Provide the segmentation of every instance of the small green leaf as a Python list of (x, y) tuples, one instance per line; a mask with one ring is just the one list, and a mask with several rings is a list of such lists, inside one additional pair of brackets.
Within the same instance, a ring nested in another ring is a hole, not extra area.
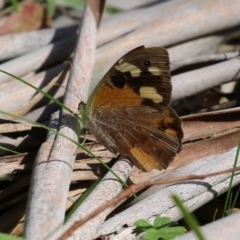
[(106, 12), (110, 14), (113, 14), (118, 13), (123, 11), (123, 9), (111, 6), (107, 6), (106, 8)]
[(135, 224), (136, 228), (132, 231), (137, 235), (138, 235), (144, 232), (146, 232), (143, 238), (143, 239), (148, 240), (156, 240), (161, 239), (166, 240), (170, 240), (185, 233), (186, 229), (183, 227), (173, 227), (170, 225), (177, 224), (177, 223), (171, 221), (171, 219), (167, 217), (156, 217), (153, 227), (148, 221), (142, 219), (135, 222)]
[(156, 229), (152, 229), (148, 230), (146, 234), (144, 235), (144, 239), (147, 240), (156, 240), (160, 239), (169, 240), (173, 239), (179, 236), (184, 234), (186, 231), (187, 230), (183, 227), (168, 227), (166, 228), (162, 228), (158, 230)]
[(159, 237), (167, 240), (169, 239), (173, 239), (177, 237), (178, 236), (183, 235), (186, 231), (187, 230), (183, 227), (177, 226), (179, 227), (174, 227), (164, 228), (158, 231), (159, 235)]
[(17, 237), (9, 235), (10, 234), (0, 233), (0, 240), (24, 240), (24, 238)]
[(135, 222), (135, 226), (144, 228), (149, 227), (147, 228), (152, 227), (153, 227), (147, 220), (141, 219)]
[(170, 218), (166, 217), (158, 217), (160, 216), (156, 217), (153, 225), (155, 228), (163, 227), (163, 225), (171, 224), (172, 222)]
[(160, 238), (159, 235), (158, 231), (157, 230), (153, 228), (153, 229), (148, 230), (147, 232), (143, 237), (144, 240), (158, 240)]
[(154, 227), (147, 221), (143, 219), (141, 219), (135, 222), (135, 224), (136, 228), (133, 231), (134, 234), (138, 235), (143, 232), (145, 232), (145, 231), (150, 229)]

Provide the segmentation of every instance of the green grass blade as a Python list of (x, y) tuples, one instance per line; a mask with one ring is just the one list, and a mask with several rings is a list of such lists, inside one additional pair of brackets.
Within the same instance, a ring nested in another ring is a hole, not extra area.
[[(128, 187), (128, 185), (110, 168), (99, 158), (86, 148), (84, 146), (77, 142), (72, 139), (69, 138), (54, 130), (36, 122), (31, 121), (25, 118), (12, 114), (0, 110), (0, 113), (15, 118), (21, 119), (29, 123), (43, 128), (54, 133), (55, 134), (62, 136), (76, 144), (77, 146), (81, 148), (85, 151), (90, 155), (100, 162), (103, 166), (115, 176), (124, 187)], [(16, 79), (34, 89), (38, 92), (42, 93), (44, 96), (53, 101), (61, 107), (68, 111), (69, 113), (73, 114), (73, 112), (62, 103), (53, 97), (49, 94), (38, 88), (26, 81), (12, 74), (0, 69), (0, 72), (4, 73)], [(79, 115), (74, 114), (75, 117), (81, 122), (82, 122), (82, 120), (79, 116)], [(138, 197), (134, 194), (133, 195), (137, 201), (140, 201)]]
[(201, 231), (199, 226), (197, 225), (193, 216), (187, 209), (183, 204), (179, 197), (177, 195), (173, 195), (172, 197), (174, 201), (179, 208), (183, 216), (186, 223), (193, 232), (195, 233), (199, 240), (205, 240), (205, 239), (202, 232)]
[[(234, 177), (235, 172), (232, 172), (229, 184), (229, 188), (228, 189), (226, 198), (223, 211), (222, 217), (224, 217), (226, 215), (227, 207), (229, 206), (230, 198), (231, 191)], [(233, 167), (236, 167), (239, 155), (240, 147), (240, 138), (239, 141), (237, 150), (234, 163)]]
[(3, 175), (1, 176), (0, 177), (0, 181), (7, 181), (11, 180), (11, 176), (7, 175)]
[(6, 148), (2, 146), (0, 146), (0, 149), (10, 152), (17, 155), (20, 154), (20, 153), (10, 149)]
[(90, 194), (95, 188), (100, 181), (100, 179), (95, 181), (94, 182), (90, 187), (87, 188), (87, 189), (78, 199), (71, 208), (68, 212), (65, 217), (65, 222), (68, 221), (68, 220), (73, 214), (76, 210), (84, 201)]
[[(16, 79), (25, 84), (34, 89), (38, 92), (43, 94), (43, 95), (57, 104), (61, 107), (66, 110), (70, 113), (74, 113), (72, 111), (61, 102), (53, 97), (49, 94), (38, 88), (26, 81), (16, 76), (5, 71), (0, 69), (0, 73), (1, 72), (10, 76)], [(79, 121), (81, 121), (81, 117), (80, 119), (78, 115), (75, 117), (77, 117)]]
[[(232, 209), (234, 208), (238, 199), (238, 198), (240, 191), (240, 185), (235, 195), (234, 199), (232, 203), (231, 208)], [(233, 211), (230, 212), (232, 213)]]
[(215, 221), (218, 210), (219, 209), (215, 209), (214, 216), (213, 215), (213, 220), (211, 221)]
[(47, 8), (48, 15), (52, 17), (55, 13), (56, 9), (56, 0), (48, 0), (47, 3), (48, 1)]
[(62, 6), (67, 7), (79, 9), (83, 9), (86, 4), (86, 0), (57, 0), (57, 4)]
[(79, 147), (81, 148), (97, 160), (109, 171), (118, 179), (123, 186), (127, 187), (127, 184), (123, 181), (122, 180), (110, 167), (106, 164), (98, 157), (81, 144), (66, 136), (62, 134), (55, 130), (41, 124), (30, 120), (23, 117), (22, 117), (0, 110), (0, 113), (13, 118), (20, 119), (33, 125), (35, 125), (45, 129), (51, 132), (67, 139), (75, 144)]

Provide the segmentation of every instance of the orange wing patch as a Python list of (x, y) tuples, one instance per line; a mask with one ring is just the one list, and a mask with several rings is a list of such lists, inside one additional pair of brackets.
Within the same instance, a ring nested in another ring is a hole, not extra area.
[(156, 169), (160, 170), (163, 169), (163, 165), (162, 167), (159, 162), (154, 158), (150, 155), (145, 152), (140, 148), (137, 147), (131, 148), (130, 151), (134, 158), (135, 158), (139, 161), (134, 163), (136, 166), (144, 171), (150, 171), (152, 169)]
[(97, 93), (94, 98), (92, 102), (92, 107), (94, 108), (97, 106), (111, 106), (115, 105), (120, 106), (137, 105), (137, 106), (141, 105), (142, 101), (142, 99), (133, 89), (129, 87), (125, 87), (124, 89), (120, 89), (113, 87), (115, 86), (110, 86), (106, 85), (99, 88)]
[(174, 136), (177, 136), (178, 134), (176, 130), (175, 132), (175, 130), (171, 128), (168, 128), (164, 130), (164, 132), (168, 133)]

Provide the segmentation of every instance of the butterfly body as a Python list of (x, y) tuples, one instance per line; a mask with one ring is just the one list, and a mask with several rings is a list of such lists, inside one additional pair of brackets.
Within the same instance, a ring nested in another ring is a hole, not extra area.
[(100, 143), (113, 153), (119, 153), (127, 157), (138, 167), (144, 171), (149, 171), (154, 168), (159, 169), (166, 168), (180, 150), (183, 133), (181, 127), (181, 121), (175, 112), (168, 106), (170, 101), (172, 88), (169, 67), (169, 60), (167, 51), (162, 48), (146, 48), (142, 46), (131, 51), (118, 60), (106, 74), (97, 86), (91, 95), (86, 105), (85, 114), (87, 127)]

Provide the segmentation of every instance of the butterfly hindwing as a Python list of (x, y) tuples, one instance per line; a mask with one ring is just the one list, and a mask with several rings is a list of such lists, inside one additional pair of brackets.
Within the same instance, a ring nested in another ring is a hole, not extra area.
[[(166, 168), (181, 148), (182, 131), (181, 130), (180, 123), (179, 121), (177, 127), (173, 128), (171, 124), (176, 124), (175, 119), (176, 113), (170, 108), (166, 108), (160, 113), (155, 109), (145, 106), (135, 106), (134, 108), (130, 107), (120, 106), (114, 108), (107, 106), (102, 106), (95, 110), (92, 117), (96, 120), (91, 121), (89, 127), (100, 143), (106, 146), (112, 152), (118, 152), (123, 155), (130, 157), (134, 164), (144, 171), (148, 171), (153, 168), (158, 169)], [(108, 119), (106, 123), (106, 118)]]

